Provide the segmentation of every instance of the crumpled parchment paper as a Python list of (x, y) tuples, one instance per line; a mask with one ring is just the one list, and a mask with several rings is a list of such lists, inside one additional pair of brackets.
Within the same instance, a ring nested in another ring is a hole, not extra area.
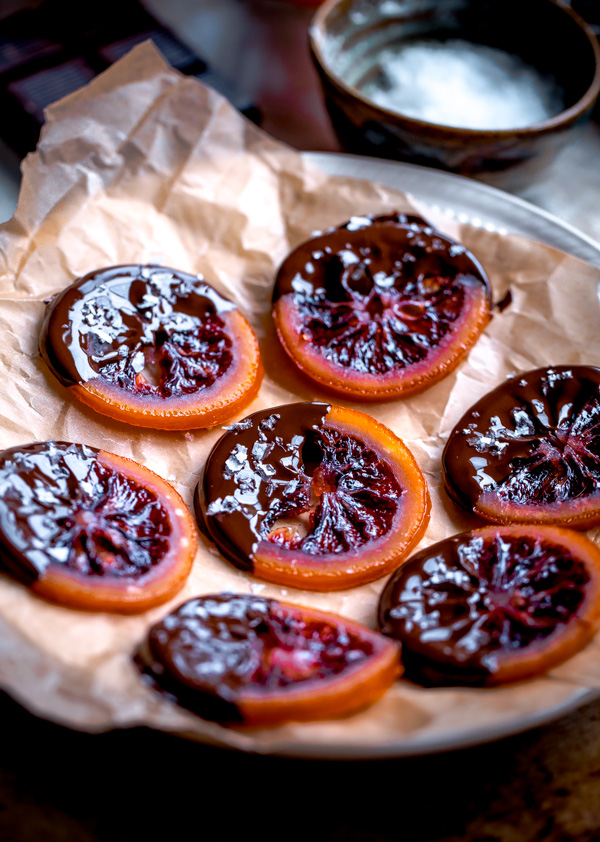
[[(0, 447), (53, 438), (82, 442), (134, 458), (170, 480), (189, 504), (206, 455), (223, 430), (177, 433), (143, 430), (117, 423), (74, 405), (38, 357), (37, 344), (45, 299), (92, 269), (115, 264), (154, 261), (202, 275), (218, 289), (233, 298), (256, 327), (267, 371), (259, 396), (247, 411), (298, 400), (330, 398), (298, 376), (277, 345), (270, 320), (270, 299), (275, 270), (288, 251), (312, 233), (364, 213), (417, 209), (475, 253), (490, 275), (496, 301), (510, 289), (513, 303), (495, 317), (460, 369), (425, 393), (400, 402), (361, 406), (405, 439), (427, 476), (434, 505), (424, 545), (480, 523), (458, 512), (441, 494), (440, 457), (447, 435), (463, 412), (479, 397), (513, 373), (548, 364), (600, 363), (598, 282), (600, 270), (539, 243), (455, 223), (378, 184), (330, 176), (309, 166), (299, 153), (271, 139), (241, 117), (219, 94), (172, 70), (149, 43), (139, 47), (84, 88), (50, 108), (38, 150), (24, 161), (22, 188), (15, 217), (0, 228)], [(265, 584), (233, 568), (202, 542), (188, 585), (172, 602), (138, 617), (78, 612), (43, 602), (6, 577), (0, 577), (0, 685), (36, 713), (87, 731), (141, 724), (247, 750), (315, 756), (369, 756), (429, 751), (520, 729), (575, 705), (600, 686), (600, 639), (544, 678), (497, 690), (422, 689), (400, 681), (372, 709), (341, 721), (291, 725), (257, 731), (231, 730), (202, 720), (164, 701), (143, 685), (130, 657), (152, 623), (190, 596), (225, 590), (259, 593), (331, 610), (374, 626), (376, 603), (384, 581), (334, 594), (317, 594)]]

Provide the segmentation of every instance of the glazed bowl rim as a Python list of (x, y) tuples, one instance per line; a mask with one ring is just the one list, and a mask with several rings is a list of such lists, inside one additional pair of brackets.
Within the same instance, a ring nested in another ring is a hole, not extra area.
[(592, 49), (595, 61), (594, 73), (590, 84), (582, 96), (572, 105), (553, 116), (526, 126), (503, 129), (482, 129), (464, 128), (419, 119), (395, 110), (387, 109), (379, 105), (348, 83), (332, 69), (326, 60), (321, 46), (327, 37), (327, 20), (332, 11), (343, 3), (350, 5), (354, 0), (325, 0), (311, 20), (308, 32), (310, 47), (318, 67), (332, 85), (380, 115), (382, 121), (400, 120), (409, 128), (426, 132), (442, 132), (449, 138), (466, 138), (494, 141), (533, 138), (537, 136), (550, 133), (554, 130), (568, 127), (592, 108), (600, 93), (600, 41), (591, 27), (578, 13), (558, 0), (543, 0), (570, 16), (575, 23), (586, 37)]

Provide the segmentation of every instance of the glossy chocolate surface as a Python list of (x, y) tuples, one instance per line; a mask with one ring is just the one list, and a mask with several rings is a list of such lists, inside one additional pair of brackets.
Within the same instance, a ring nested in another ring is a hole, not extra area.
[(353, 231), (368, 228), (374, 225), (389, 225), (393, 226), (404, 225), (416, 225), (425, 228), (431, 228), (430, 224), (423, 218), (414, 214), (408, 214), (392, 211), (393, 212), (382, 214), (369, 214), (351, 217), (348, 221), (340, 225), (327, 229), (326, 233), (337, 230), (346, 230)]
[(386, 585), (379, 602), (379, 626), (383, 633), (401, 642), (407, 677), (419, 683), (436, 685), (459, 684), (483, 684), (502, 667), (503, 659), (544, 641), (576, 613), (583, 600), (590, 577), (583, 563), (573, 557), (563, 547), (548, 539), (502, 535), (484, 538), (474, 532), (451, 537), (415, 555), (399, 568)]
[(379, 217), (355, 217), (346, 224), (301, 244), (285, 260), (278, 272), (273, 297), (274, 303), (284, 296), (292, 296), (301, 334), (324, 358), (341, 367), (362, 373), (387, 374), (421, 361), (437, 348), (463, 312), (466, 289), (475, 285), (490, 299), (489, 285), (482, 268), (464, 247), (429, 227), (419, 218), (392, 214)]
[(451, 433), (443, 455), (443, 465), (446, 489), (453, 499), (468, 510), (475, 510), (483, 495), (494, 495), (498, 500), (521, 506), (532, 504), (552, 504), (583, 500), (600, 493), (600, 369), (586, 366), (558, 366), (527, 372), (507, 381), (478, 401), (462, 418)]
[(40, 339), (40, 352), (55, 376), (67, 387), (99, 378), (121, 389), (138, 394), (164, 397), (186, 395), (211, 386), (229, 367), (232, 361), (231, 341), (222, 316), (235, 308), (234, 304), (221, 296), (200, 278), (165, 267), (133, 265), (112, 267), (93, 272), (77, 281), (52, 299), (49, 304)]
[(252, 570), (252, 559), (259, 543), (265, 541), (312, 556), (359, 551), (369, 540), (376, 539), (389, 530), (403, 491), (387, 464), (359, 438), (324, 425), (330, 405), (318, 403), (301, 403), (286, 405), (258, 412), (231, 427), (211, 452), (196, 492), (196, 511), (201, 526), (228, 559), (243, 569)]
[(3, 565), (19, 580), (29, 584), (44, 574), (48, 567), (58, 565), (82, 576), (122, 578), (139, 577), (160, 561), (168, 550), (168, 539), (171, 529), (168, 513), (154, 494), (133, 480), (116, 471), (97, 459), (100, 451), (84, 445), (50, 441), (15, 447), (0, 453), (0, 557)]
[(224, 593), (189, 600), (151, 628), (146, 643), (139, 651), (136, 659), (139, 666), (157, 688), (169, 693), (176, 701), (208, 718), (232, 721), (242, 719), (236, 704), (246, 689), (258, 690), (265, 698), (287, 687), (333, 677), (368, 658), (374, 651), (371, 640), (357, 635), (341, 621), (335, 625), (311, 618), (309, 612), (296, 610), (277, 601), (256, 596)]

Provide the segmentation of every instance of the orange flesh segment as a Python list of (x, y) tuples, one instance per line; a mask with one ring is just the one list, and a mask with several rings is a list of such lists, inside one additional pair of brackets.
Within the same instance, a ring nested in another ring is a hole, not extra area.
[(105, 382), (101, 378), (69, 387), (69, 392), (79, 401), (97, 412), (122, 422), (142, 427), (173, 430), (203, 429), (227, 422), (242, 411), (257, 396), (264, 373), (257, 339), (249, 323), (239, 311), (233, 311), (229, 316), (236, 347), (236, 360), (233, 371), (228, 372), (207, 391), (208, 395), (201, 391), (195, 394), (182, 397), (158, 398), (149, 399), (132, 395)]
[(314, 348), (309, 339), (304, 337), (294, 311), (292, 296), (288, 295), (278, 299), (273, 308), (276, 329), (282, 346), (289, 358), (308, 377), (332, 393), (367, 401), (381, 401), (397, 399), (423, 391), (450, 374), (465, 358), (491, 319), (489, 296), (485, 287), (479, 284), (465, 288), (465, 305), (458, 321), (431, 354), (421, 361), (385, 375), (368, 375), (331, 363)]
[(138, 579), (129, 579), (126, 585), (120, 580), (99, 584), (98, 579), (88, 584), (83, 576), (77, 576), (56, 566), (49, 566), (45, 573), (31, 585), (31, 591), (50, 601), (81, 609), (129, 614), (140, 613), (165, 602), (181, 590), (190, 572), (198, 544), (196, 526), (190, 513), (178, 493), (164, 480), (152, 471), (129, 459), (102, 450), (98, 459), (105, 465), (135, 481), (155, 493), (168, 512), (172, 528), (170, 549), (165, 557), (150, 571)]
[(403, 645), (408, 676), (427, 686), (469, 685), (492, 686), (533, 678), (562, 663), (584, 647), (594, 636), (600, 623), (600, 548), (583, 534), (562, 527), (513, 525), (485, 527), (448, 538), (416, 554), (390, 579), (380, 598), (379, 623), (382, 631)]
[(290, 721), (322, 720), (354, 713), (378, 700), (402, 672), (399, 647), (395, 642), (357, 622), (332, 613), (248, 594), (220, 593), (201, 596), (187, 601), (150, 629), (147, 640), (135, 654), (135, 662), (154, 687), (199, 715), (237, 727), (277, 726)]
[[(420, 541), (428, 525), (431, 505), (426, 481), (415, 459), (404, 443), (390, 430), (365, 413), (345, 407), (332, 406), (326, 418), (326, 425), (361, 439), (391, 467), (404, 492), (402, 506), (394, 521), (393, 532), (377, 540), (371, 548), (367, 544), (355, 553), (340, 553), (338, 559), (329, 555), (325, 559), (276, 547), (267, 541), (260, 541), (253, 557), (253, 573), (260, 578), (282, 585), (322, 591), (340, 590), (374, 581), (394, 570)], [(282, 556), (286, 563), (282, 565)]]
[(253, 699), (247, 696), (240, 699), (238, 706), (245, 723), (250, 726), (273, 726), (286, 721), (310, 721), (328, 719), (350, 715), (370, 706), (381, 699), (402, 671), (398, 649), (394, 647), (384, 648), (378, 655), (372, 657), (367, 664), (347, 675), (342, 676), (311, 696), (299, 689), (267, 700)]

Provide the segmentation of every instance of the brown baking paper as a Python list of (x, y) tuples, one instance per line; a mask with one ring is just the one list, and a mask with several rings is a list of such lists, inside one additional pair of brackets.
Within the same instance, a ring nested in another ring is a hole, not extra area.
[[(137, 459), (173, 483), (189, 505), (206, 455), (223, 430), (177, 433), (142, 430), (109, 420), (72, 404), (67, 393), (48, 373), (36, 350), (45, 299), (92, 269), (115, 264), (157, 261), (203, 276), (219, 290), (232, 297), (251, 320), (259, 336), (267, 373), (261, 391), (249, 411), (302, 399), (328, 400), (328, 396), (300, 378), (277, 347), (270, 321), (270, 297), (275, 269), (290, 249), (314, 232), (360, 214), (415, 207), (404, 195), (376, 184), (329, 176), (307, 165), (300, 154), (274, 141), (246, 121), (218, 94), (169, 68), (149, 43), (136, 49), (86, 87), (50, 108), (38, 150), (24, 161), (22, 189), (15, 217), (0, 228), (0, 446), (54, 438), (82, 442)], [(46, 603), (6, 578), (0, 578), (0, 684), (34, 712), (77, 728), (95, 730), (141, 724), (247, 750), (318, 756), (367, 756), (409, 753), (465, 743), (525, 727), (577, 704), (600, 686), (600, 639), (544, 678), (499, 690), (421, 689), (400, 681), (372, 709), (339, 721), (289, 725), (269, 730), (239, 731), (208, 723), (160, 698), (142, 684), (130, 656), (151, 624), (189, 596), (227, 590), (258, 593), (335, 611), (373, 626), (381, 582), (335, 594), (318, 594), (264, 584), (231, 566), (202, 543), (186, 588), (170, 603), (137, 617), (87, 613)], [(598, 285), (600, 270), (536, 242), (452, 222), (416, 204), (438, 226), (467, 245), (487, 268), (497, 301), (510, 289), (513, 303), (495, 318), (459, 370), (425, 393), (403, 401), (362, 406), (407, 441), (427, 477), (433, 500), (432, 518), (423, 546), (476, 524), (449, 505), (440, 494), (440, 454), (449, 431), (472, 402), (513, 373), (548, 364), (600, 363)]]

